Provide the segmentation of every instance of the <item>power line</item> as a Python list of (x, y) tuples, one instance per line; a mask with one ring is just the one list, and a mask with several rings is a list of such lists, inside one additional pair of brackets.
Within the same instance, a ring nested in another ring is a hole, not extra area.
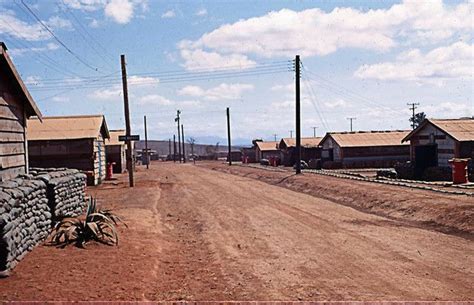
[[(176, 70), (168, 71), (164, 71), (146, 72), (130, 74), (130, 76), (139, 76), (162, 77), (169, 77), (173, 76), (178, 77), (182, 76), (205, 75), (209, 74), (211, 75), (215, 75), (219, 73), (237, 73), (241, 72), (261, 70), (275, 68), (285, 69), (284, 63), (277, 64), (260, 64), (256, 66), (242, 66), (240, 70), (233, 70), (232, 67), (218, 67), (211, 69), (204, 69), (189, 71)], [(62, 83), (67, 79), (61, 78), (55, 79), (44, 79), (43, 82), (46, 83)], [(92, 77), (84, 77), (80, 80), (85, 79), (96, 78), (96, 76)], [(107, 79), (107, 77), (103, 77), (103, 79)], [(109, 79), (112, 81), (115, 79)], [(75, 81), (78, 79), (74, 79)]]
[[(62, 6), (61, 7), (58, 3), (57, 5), (59, 8), (65, 11), (71, 16), (72, 16), (76, 23), (79, 25), (83, 32), (87, 34), (87, 35), (93, 43), (89, 44), (94, 51), (104, 60), (108, 60), (110, 64), (115, 65), (115, 61), (113, 56), (109, 54), (106, 48), (96, 39), (94, 37), (81, 22), (73, 12), (69, 8), (64, 1), (65, 0), (61, 0), (62, 4)], [(94, 44), (95, 44), (102, 49), (102, 53), (95, 48)], [(85, 41), (87, 40), (84, 35), (80, 33), (83, 38)], [(74, 27), (77, 31), (77, 27), (73, 24)]]
[[(25, 0), (20, 0), (21, 2), (25, 7), (37, 21), (45, 30), (49, 32), (52, 37), (63, 47), (67, 50), (67, 52), (74, 56), (77, 60), (89, 68), (97, 72), (99, 72), (97, 68), (89, 64), (85, 61), (77, 54), (70, 49), (65, 43), (60, 40), (48, 26), (41, 21), (41, 20), (31, 9), (24, 1)], [(16, 2), (15, 3), (18, 5)]]
[(415, 111), (417, 107), (415, 107), (421, 105), (418, 103), (407, 103), (408, 107), (409, 106), (411, 107), (408, 109), (412, 110), (412, 123), (411, 125), (414, 130), (416, 128), (415, 115)]
[(362, 103), (366, 105), (370, 105), (370, 107), (374, 107), (382, 110), (391, 112), (395, 114), (399, 115), (399, 112), (392, 109), (388, 107), (380, 105), (370, 99), (365, 97), (354, 91), (344, 87), (339, 84), (333, 82), (308, 70), (303, 66), (303, 69), (308, 73), (319, 79), (319, 80), (307, 76), (307, 78), (317, 82), (319, 86), (339, 95), (348, 98), (357, 100)]
[[(287, 73), (287, 70), (277, 69), (270, 69), (266, 70), (254, 71), (249, 71), (229, 73), (225, 73), (214, 75), (209, 74), (209, 75), (198, 76), (180, 77), (173, 77), (156, 80), (145, 81), (137, 83), (136, 85), (160, 84), (169, 83), (174, 83), (194, 81), (205, 80), (211, 80), (244, 77), (258, 76), (272, 74), (283, 73)], [(105, 87), (119, 84), (119, 81), (106, 81), (104, 82), (97, 82), (89, 85), (85, 84), (64, 84), (53, 86), (46, 86), (31, 88), (31, 90), (36, 91), (46, 91), (70, 88), (74, 89), (79, 87), (83, 89), (97, 89)]]
[(306, 76), (303, 75), (303, 83), (306, 87), (308, 90), (310, 101), (315, 109), (316, 112), (323, 126), (326, 130), (330, 130), (329, 125), (326, 120), (321, 110), (318, 105), (316, 96), (314, 92), (312, 87), (306, 77)]
[(356, 117), (347, 117), (349, 118), (345, 118), (350, 121), (350, 132), (353, 132), (353, 121), (356, 120)]
[[(81, 77), (80, 75), (64, 67), (58, 62), (53, 59), (46, 54), (43, 54), (35, 48), (32, 44), (27, 42), (23, 42), (20, 40), (15, 40), (11, 34), (7, 34), (13, 39), (9, 42), (15, 45), (17, 42), (20, 46), (20, 48), (28, 49), (32, 51), (38, 55), (37, 57), (33, 57), (34, 60), (41, 63), (57, 72), (69, 77), (71, 76)], [(18, 32), (14, 27), (5, 20), (2, 22), (7, 25), (19, 38), (25, 39), (23, 34)], [(24, 8), (20, 7), (22, 10)]]

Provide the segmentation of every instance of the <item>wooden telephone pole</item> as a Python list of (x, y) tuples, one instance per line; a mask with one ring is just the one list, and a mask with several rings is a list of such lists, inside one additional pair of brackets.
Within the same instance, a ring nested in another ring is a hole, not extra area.
[(181, 144), (180, 121), (180, 110), (177, 110), (177, 117), (175, 118), (175, 122), (177, 122), (178, 140), (178, 158), (180, 163), (182, 162), (181, 157)]
[(350, 132), (354, 131), (353, 130), (353, 121), (356, 120), (356, 117), (348, 117), (350, 118), (346, 118), (350, 121)]
[(300, 56), (296, 54), (295, 63), (295, 88), (296, 96), (295, 94), (296, 110), (296, 174), (301, 174), (301, 122), (300, 91)]
[(127, 82), (126, 65), (125, 56), (123, 53), (121, 56), (122, 84), (123, 86), (124, 108), (125, 115), (126, 133), (127, 138), (126, 143), (127, 147), (126, 156), (127, 169), (129, 174), (129, 186), (134, 188), (134, 175), (133, 171), (132, 148), (132, 144), (130, 138), (131, 134), (130, 117), (129, 105), (128, 96), (128, 89)]
[(408, 109), (412, 110), (412, 123), (411, 125), (414, 130), (416, 128), (415, 117), (415, 111), (417, 107), (415, 107), (421, 104), (417, 103), (407, 103), (408, 106), (412, 106)]
[[(144, 124), (145, 142), (145, 152), (146, 168), (149, 169), (149, 164), (150, 160), (148, 148), (147, 128), (146, 114), (144, 117)], [(143, 157), (143, 154), (142, 155)]]
[(183, 159), (183, 163), (186, 163), (185, 147), (185, 143), (184, 128), (183, 123), (181, 126), (182, 138), (182, 147)]
[(176, 135), (173, 135), (173, 161), (176, 162), (176, 155), (177, 151), (176, 146)]
[(227, 122), (227, 127), (228, 145), (228, 160), (229, 166), (232, 165), (232, 161), (231, 146), (231, 138), (230, 121), (230, 111), (229, 107), (226, 108)]

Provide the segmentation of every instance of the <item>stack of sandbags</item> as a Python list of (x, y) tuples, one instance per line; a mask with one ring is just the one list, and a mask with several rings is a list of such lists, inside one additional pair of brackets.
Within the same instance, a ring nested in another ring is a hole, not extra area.
[(55, 220), (67, 217), (74, 217), (82, 214), (87, 204), (85, 199), (86, 175), (75, 169), (63, 169), (65, 168), (53, 169), (50, 168), (46, 169), (35, 169), (29, 172), (46, 183), (47, 187), (47, 195), (49, 200), (49, 204)]
[(13, 268), (21, 259), (39, 243), (45, 239), (50, 232), (52, 223), (50, 208), (48, 205), (48, 199), (46, 195), (46, 185), (43, 181), (37, 180), (31, 180), (27, 177), (10, 180), (0, 183), (0, 276), (7, 275), (9, 270)]

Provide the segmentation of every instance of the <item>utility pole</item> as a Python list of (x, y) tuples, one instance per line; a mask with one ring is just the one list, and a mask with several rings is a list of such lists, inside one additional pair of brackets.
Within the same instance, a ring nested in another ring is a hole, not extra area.
[(353, 120), (356, 120), (356, 117), (348, 117), (350, 118), (346, 118), (350, 121), (350, 130), (352, 133), (353, 129)]
[(288, 131), (290, 132), (290, 138), (293, 138), (293, 130)]
[(231, 137), (230, 120), (230, 111), (229, 107), (226, 108), (227, 122), (227, 126), (228, 144), (228, 161), (230, 167), (232, 164), (231, 144)]
[(122, 84), (123, 86), (124, 108), (125, 117), (126, 131), (126, 136), (127, 138), (126, 143), (127, 147), (126, 156), (127, 169), (129, 174), (129, 186), (134, 188), (134, 175), (133, 171), (132, 148), (132, 144), (130, 138), (131, 134), (130, 117), (128, 94), (127, 80), (126, 67), (125, 55), (123, 53), (121, 56)]
[(182, 147), (183, 159), (183, 163), (186, 163), (185, 146), (184, 128), (183, 124), (182, 123), (181, 127), (182, 137)]
[(295, 61), (295, 89), (296, 97), (295, 95), (296, 109), (296, 164), (296, 174), (301, 174), (301, 120), (300, 93), (300, 56), (296, 54)]
[(148, 148), (147, 128), (146, 114), (144, 117), (144, 124), (145, 142), (145, 152), (146, 168), (149, 169), (149, 161), (150, 163)]
[(311, 127), (313, 130), (313, 137), (316, 138), (316, 129), (319, 127)]
[(177, 110), (177, 117), (175, 118), (175, 122), (177, 122), (178, 138), (178, 155), (179, 161), (181, 164), (181, 155), (180, 134), (180, 110)]
[(171, 139), (169, 139), (169, 157), (171, 158), (172, 153), (171, 146)]
[(277, 134), (273, 134), (274, 138), (275, 143), (277, 140)]
[(412, 110), (412, 127), (414, 130), (416, 126), (415, 121), (415, 111), (417, 107), (415, 107), (421, 105), (418, 103), (407, 103), (408, 106), (412, 106), (408, 109)]
[(173, 147), (174, 145), (173, 150), (174, 148), (173, 153), (174, 151), (173, 156), (173, 160), (175, 164), (176, 160), (176, 135), (173, 135)]

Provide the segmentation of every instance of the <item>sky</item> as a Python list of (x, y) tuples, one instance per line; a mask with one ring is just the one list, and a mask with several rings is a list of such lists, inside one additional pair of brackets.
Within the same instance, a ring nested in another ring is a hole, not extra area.
[(474, 115), (473, 1), (271, 1), (165, 1), (141, 0), (0, 0), (0, 41), (4, 41), (21, 77), (44, 115), (105, 114), (109, 129), (124, 129), (124, 121), (120, 58), (121, 53), (126, 56), (132, 127), (132, 133), (144, 136), (143, 115), (147, 116), (149, 138), (167, 140), (177, 132), (174, 119), (179, 108), (186, 136), (195, 138), (198, 143), (224, 143), (226, 138), (226, 107), (230, 107), (232, 134), (235, 144), (250, 144), (252, 139), (259, 138), (270, 140), (289, 136), (295, 128), (295, 73), (293, 69), (295, 56), (300, 55), (302, 64), (301, 73), (302, 137), (314, 136), (322, 136), (329, 131), (347, 131), (351, 127), (348, 118), (353, 117), (353, 130), (378, 130), (409, 129), (411, 111), (407, 103), (418, 103), (416, 112), (424, 112), (430, 118), (449, 118), (470, 117)]

